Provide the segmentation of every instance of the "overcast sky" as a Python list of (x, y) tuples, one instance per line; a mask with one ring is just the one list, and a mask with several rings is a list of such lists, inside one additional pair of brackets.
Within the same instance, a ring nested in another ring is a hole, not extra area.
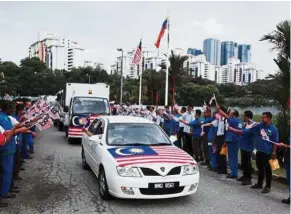
[(84, 48), (97, 50), (96, 60), (103, 62), (106, 68), (115, 61), (118, 54), (115, 49), (120, 47), (126, 50), (134, 48), (138, 45), (141, 35), (143, 36), (143, 43), (148, 47), (153, 47), (163, 20), (168, 10), (171, 18), (171, 48), (186, 48), (190, 47), (202, 49), (204, 39), (210, 37), (224, 41), (228, 40), (252, 45), (252, 63), (263, 70), (265, 74), (272, 73), (277, 69), (272, 60), (276, 55), (269, 52), (270, 44), (258, 41), (263, 34), (268, 33), (275, 29), (276, 24), (283, 20), (290, 19), (290, 7), (288, 2), (162, 2), (0, 2), (0, 58), (5, 61), (12, 61), (18, 64), (21, 59), (27, 57), (29, 45), (36, 41), (38, 32), (50, 32), (66, 36), (77, 41)]

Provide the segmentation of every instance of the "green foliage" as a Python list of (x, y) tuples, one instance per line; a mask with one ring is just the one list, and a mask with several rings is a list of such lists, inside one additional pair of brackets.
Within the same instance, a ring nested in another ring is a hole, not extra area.
[(287, 135), (288, 125), (288, 113), (290, 109), (288, 111), (288, 99), (290, 96), (290, 24), (291, 22), (288, 20), (278, 23), (276, 29), (270, 33), (263, 36), (260, 41), (266, 41), (274, 45), (271, 49), (271, 51), (278, 51), (277, 57), (274, 60), (278, 67), (278, 72), (274, 75), (269, 75), (268, 78), (272, 82), (274, 83), (270, 94), (280, 105), (281, 109), (281, 113), (277, 117), (277, 127), (279, 131), (280, 135), (280, 140), (286, 143), (288, 139)]
[[(110, 100), (120, 100), (120, 74), (115, 74), (109, 75), (105, 70), (100, 67), (94, 68), (89, 67), (83, 68), (81, 67), (72, 69), (71, 72), (60, 70), (53, 71), (47, 68), (44, 63), (37, 58), (25, 59), (21, 61), (20, 67), (11, 62), (4, 62), (0, 63), (0, 79), (0, 89), (2, 96), (6, 93), (13, 95), (31, 96), (46, 95), (54, 95), (64, 86), (66, 82), (71, 82), (88, 83), (90, 78), (90, 83), (104, 82), (110, 85)], [(184, 105), (191, 104), (197, 106), (201, 106), (205, 100), (207, 103), (214, 92), (215, 92), (218, 103), (222, 105), (243, 107), (248, 106), (270, 106), (278, 104), (272, 101), (272, 89), (276, 88), (275, 80), (261, 80), (246, 86), (237, 86), (233, 84), (219, 85), (212, 81), (200, 78), (202, 77), (193, 78), (187, 75), (181, 70), (175, 73), (177, 76), (176, 82), (175, 99), (179, 105)], [(165, 71), (156, 72), (155, 70), (143, 70), (142, 91), (142, 100), (143, 104), (163, 105), (165, 93)], [(124, 78), (123, 98), (124, 102), (138, 103), (139, 91), (139, 79), (134, 79)], [(170, 80), (169, 90), (171, 93), (171, 82)], [(156, 104), (156, 98), (157, 94), (159, 98)]]

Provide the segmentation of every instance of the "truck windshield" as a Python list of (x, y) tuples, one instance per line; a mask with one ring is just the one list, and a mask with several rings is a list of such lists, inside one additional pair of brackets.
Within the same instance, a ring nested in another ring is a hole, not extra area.
[(104, 98), (88, 97), (75, 97), (73, 101), (73, 107), (72, 107), (74, 115), (75, 114), (108, 114), (109, 112), (109, 105), (108, 100)]

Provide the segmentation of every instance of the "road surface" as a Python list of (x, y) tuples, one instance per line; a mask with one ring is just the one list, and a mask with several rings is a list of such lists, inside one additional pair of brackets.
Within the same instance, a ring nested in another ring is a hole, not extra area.
[(20, 173), (24, 179), (15, 183), (21, 190), (16, 199), (8, 199), (9, 207), (4, 209), (0, 209), (0, 213), (26, 214), (35, 213), (78, 213), (82, 214), (97, 213), (114, 213), (118, 214), (143, 213), (161, 214), (180, 213), (227, 214), (252, 213), (276, 213), (285, 214), (289, 213), (289, 206), (280, 203), (281, 198), (287, 195), (287, 187), (282, 185), (276, 184), (272, 188), (270, 193), (266, 195), (261, 194), (259, 190), (253, 190), (248, 187), (241, 186), (237, 181), (225, 179), (225, 176), (219, 176), (215, 173), (211, 172), (204, 168), (200, 167), (200, 185), (197, 194), (191, 196), (179, 198), (162, 200), (124, 200), (116, 199), (108, 202), (102, 201), (98, 193), (97, 180), (93, 173), (82, 169), (80, 153), (81, 149), (80, 144), (73, 145), (69, 145), (64, 137), (64, 133), (59, 132), (53, 128), (41, 133), (36, 141), (34, 159), (26, 161), (25, 166), (26, 170)]

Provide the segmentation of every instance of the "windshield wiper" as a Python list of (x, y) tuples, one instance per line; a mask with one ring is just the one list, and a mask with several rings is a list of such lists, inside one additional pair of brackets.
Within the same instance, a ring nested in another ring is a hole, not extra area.
[(149, 144), (137, 143), (134, 143), (130, 144), (124, 144), (124, 146), (151, 146)]
[(151, 146), (155, 146), (168, 145), (172, 145), (168, 143), (159, 143), (157, 144), (151, 144)]

